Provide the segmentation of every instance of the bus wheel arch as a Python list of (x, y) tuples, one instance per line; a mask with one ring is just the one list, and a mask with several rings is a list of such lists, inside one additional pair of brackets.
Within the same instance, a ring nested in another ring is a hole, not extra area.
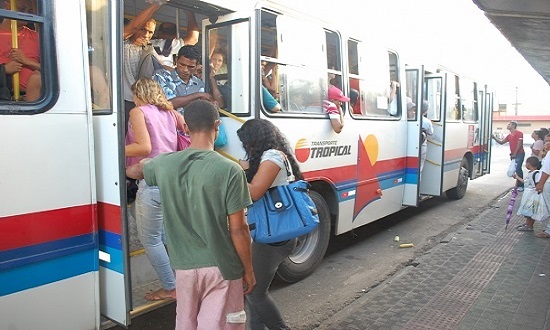
[(471, 177), (471, 171), (473, 167), (473, 159), (471, 154), (466, 154), (463, 158), (461, 162), (459, 172), (457, 184), (454, 188), (447, 190), (446, 194), (449, 199), (456, 200), (463, 198), (466, 193), (468, 182)]
[(329, 206), (331, 202), (329, 195), (321, 193), (326, 189), (316, 190), (321, 187), (313, 183), (310, 192), (310, 196), (316, 205), (320, 220), (319, 226), (310, 234), (299, 237), (297, 246), (289, 257), (284, 259), (277, 271), (277, 276), (285, 282), (293, 283), (297, 282), (307, 277), (312, 274), (322, 261), (327, 250), (331, 235), (332, 221)]

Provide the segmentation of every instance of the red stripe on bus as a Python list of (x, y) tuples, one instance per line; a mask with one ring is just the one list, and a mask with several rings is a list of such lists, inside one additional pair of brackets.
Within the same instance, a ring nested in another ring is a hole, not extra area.
[(0, 217), (0, 231), (2, 238), (0, 241), (0, 251), (8, 250), (53, 241), (95, 232), (94, 223), (95, 223), (94, 214), (95, 205), (83, 205), (71, 207), (4, 217)]
[(98, 219), (99, 229), (122, 235), (121, 209), (120, 206), (115, 205), (102, 202), (98, 202)]
[[(357, 180), (357, 164), (344, 166), (325, 169), (310, 171), (303, 173), (304, 177), (308, 180), (311, 181), (324, 178), (329, 179), (333, 183), (339, 183), (347, 181)], [(382, 173), (390, 171), (403, 170), (406, 166), (407, 157), (401, 157), (397, 158), (378, 161), (372, 166), (377, 173)]]

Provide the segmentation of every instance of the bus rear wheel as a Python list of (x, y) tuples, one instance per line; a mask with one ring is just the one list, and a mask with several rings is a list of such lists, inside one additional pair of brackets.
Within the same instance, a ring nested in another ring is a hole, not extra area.
[(469, 176), (469, 167), (467, 159), (463, 158), (462, 160), (458, 178), (457, 185), (456, 187), (451, 189), (446, 192), (447, 197), (450, 199), (457, 200), (462, 198), (465, 196), (468, 184)]
[(297, 282), (311, 275), (316, 268), (321, 262), (327, 250), (330, 238), (331, 230), (331, 218), (329, 209), (326, 202), (320, 194), (314, 191), (310, 191), (309, 193), (317, 208), (319, 216), (320, 222), (317, 228), (310, 233), (298, 238), (298, 242), (296, 247), (289, 257), (284, 260), (279, 267), (277, 273), (278, 277), (286, 282), (293, 283)]

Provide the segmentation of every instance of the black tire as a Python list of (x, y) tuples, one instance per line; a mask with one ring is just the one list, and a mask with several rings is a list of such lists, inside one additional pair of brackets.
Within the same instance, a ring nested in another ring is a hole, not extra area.
[(462, 160), (457, 183), (457, 186), (447, 191), (446, 194), (449, 199), (456, 200), (463, 198), (465, 196), (468, 184), (469, 178), (469, 164), (466, 158), (463, 158)]
[(320, 220), (319, 226), (309, 234), (299, 237), (297, 245), (291, 255), (282, 262), (277, 271), (278, 276), (285, 282), (294, 283), (299, 281), (311, 275), (316, 268), (322, 261), (326, 252), (329, 242), (331, 234), (331, 217), (327, 204), (321, 195), (313, 191), (309, 191), (310, 196), (316, 205)]

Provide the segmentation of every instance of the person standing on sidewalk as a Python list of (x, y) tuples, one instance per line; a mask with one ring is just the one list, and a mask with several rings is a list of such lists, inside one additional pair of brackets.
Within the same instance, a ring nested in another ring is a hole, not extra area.
[[(548, 210), (550, 198), (550, 182), (548, 179), (550, 176), (550, 156), (547, 152), (550, 148), (550, 133), (544, 137), (544, 147), (543, 151), (545, 155), (542, 161), (540, 170), (542, 173), (540, 181), (535, 185), (535, 189), (538, 194), (543, 194), (543, 200), (545, 201), (547, 209)], [(545, 231), (536, 234), (537, 237), (542, 238), (550, 238), (550, 222)]]
[[(510, 147), (510, 159), (516, 161), (516, 173), (519, 177), (523, 177), (523, 172), (522, 168), (523, 162), (525, 158), (525, 152), (523, 148), (523, 133), (517, 129), (517, 121), (512, 121), (508, 123), (507, 128), (510, 132), (504, 139), (500, 139), (493, 134), (492, 137), (495, 141), (501, 145), (508, 142)], [(516, 180), (516, 186), (519, 192), (524, 190), (524, 184), (518, 180)]]

